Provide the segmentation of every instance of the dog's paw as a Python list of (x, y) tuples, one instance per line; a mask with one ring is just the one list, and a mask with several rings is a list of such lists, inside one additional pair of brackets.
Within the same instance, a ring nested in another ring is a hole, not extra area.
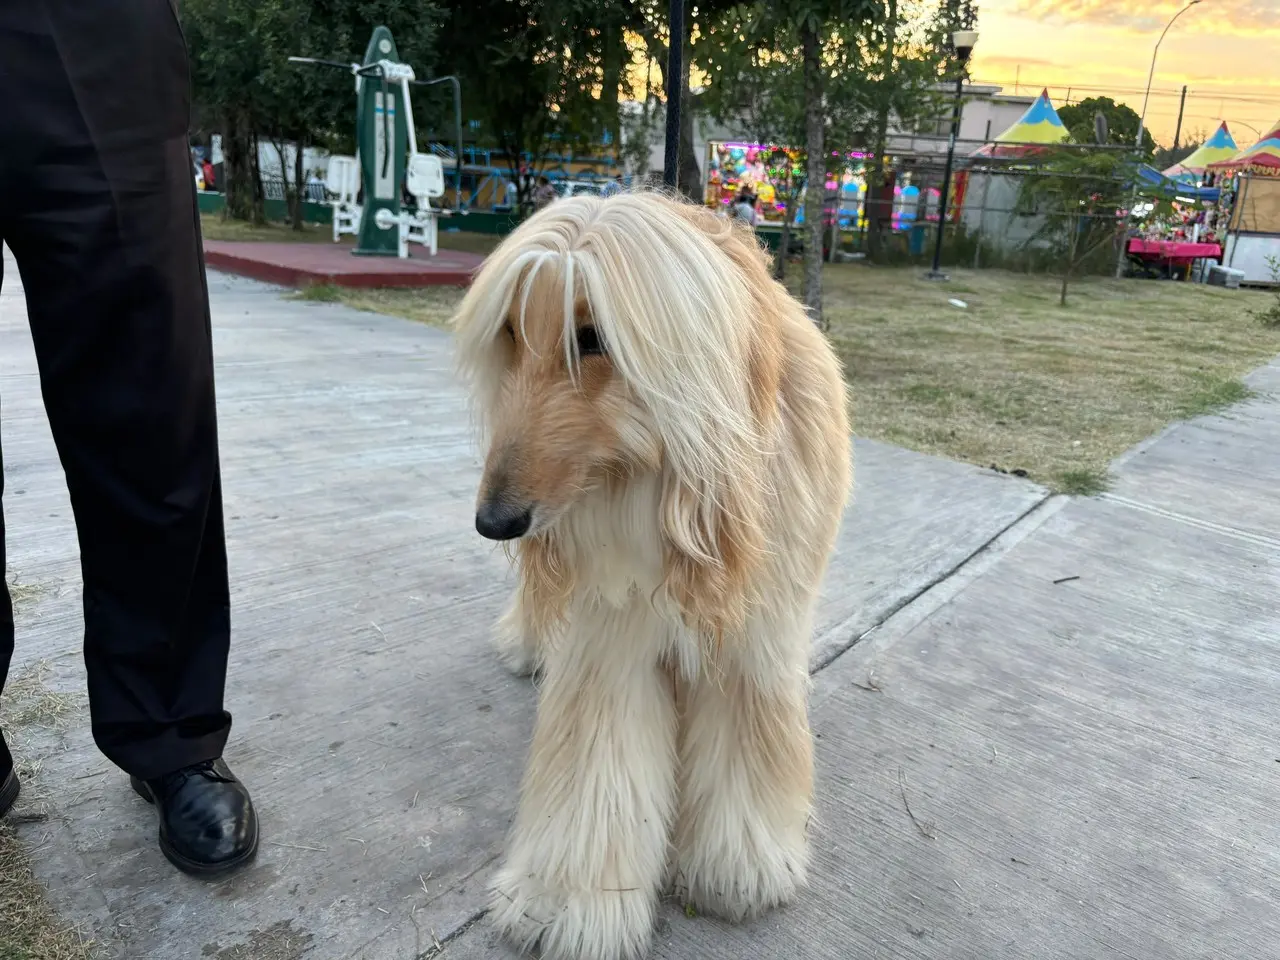
[(519, 608), (514, 604), (498, 619), (493, 633), (492, 644), (498, 660), (509, 672), (518, 677), (528, 677), (537, 673), (537, 643), (527, 636), (522, 626)]
[(656, 899), (651, 891), (629, 888), (618, 888), (570, 891), (548, 886), (535, 877), (508, 866), (499, 871), (491, 885), (490, 918), (503, 935), (522, 951), (530, 952), (536, 949), (543, 960), (637, 960), (646, 952), (653, 925)]
[(806, 880), (806, 849), (804, 844), (757, 843), (718, 851), (709, 847), (699, 846), (682, 854), (674, 868), (673, 893), (681, 903), (693, 906), (698, 912), (713, 915), (735, 923), (754, 918), (771, 909), (791, 902)]
[(536, 660), (533, 650), (519, 638), (511, 638), (498, 634), (494, 636), (493, 647), (500, 664), (513, 675), (517, 677), (531, 677), (536, 671)]

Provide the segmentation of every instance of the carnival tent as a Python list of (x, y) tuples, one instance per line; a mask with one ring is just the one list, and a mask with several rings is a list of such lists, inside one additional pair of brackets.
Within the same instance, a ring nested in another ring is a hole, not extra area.
[(1164, 175), (1179, 181), (1195, 182), (1201, 179), (1209, 165), (1232, 159), (1239, 153), (1239, 148), (1229, 130), (1227, 123), (1223, 122), (1214, 134), (1204, 144), (1182, 161), (1163, 171)]
[(1172, 200), (1216, 202), (1221, 192), (1215, 187), (1201, 187), (1193, 182), (1189, 183), (1169, 176), (1146, 164), (1140, 164), (1137, 169), (1134, 186), (1142, 193), (1159, 195)]
[(983, 146), (969, 155), (974, 158), (1016, 159), (1042, 152), (1048, 147), (1069, 140), (1069, 133), (1052, 104), (1046, 88), (1019, 120), (990, 143)]
[(1207, 168), (1209, 172), (1224, 173), (1248, 173), (1264, 176), (1280, 176), (1280, 120), (1272, 126), (1269, 133), (1252, 146), (1229, 159), (1209, 164)]

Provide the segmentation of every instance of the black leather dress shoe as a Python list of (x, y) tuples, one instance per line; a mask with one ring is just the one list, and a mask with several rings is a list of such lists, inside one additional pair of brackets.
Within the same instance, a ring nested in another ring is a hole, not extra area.
[(221, 758), (183, 768), (147, 782), (131, 776), (133, 789), (147, 801), (156, 805), (160, 818), (159, 845), (166, 858), (183, 872), (206, 876), (223, 873), (250, 861), (257, 851), (259, 830), (255, 811), (247, 790), (231, 772)]
[(4, 816), (11, 808), (19, 795), (19, 783), (14, 766), (14, 761), (1, 735), (0, 738), (0, 817)]
[(19, 794), (20, 786), (15, 770), (10, 766), (7, 772), (0, 767), (0, 817), (4, 816), (13, 806)]

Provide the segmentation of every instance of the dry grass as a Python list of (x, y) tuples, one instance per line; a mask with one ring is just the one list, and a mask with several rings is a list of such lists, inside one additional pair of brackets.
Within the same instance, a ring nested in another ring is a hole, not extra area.
[[(201, 215), (202, 234), (205, 240), (248, 242), (278, 242), (333, 243), (330, 225), (304, 224), (302, 231), (294, 230), (288, 225), (276, 222), (257, 225), (231, 220), (225, 220), (219, 215)], [(440, 222), (438, 244), (441, 249), (469, 252), (486, 255), (493, 250), (502, 237), (450, 229), (451, 221), (446, 218)], [(343, 243), (349, 245), (353, 242), (353, 238), (344, 235)]]
[(0, 820), (0, 960), (86, 960), (94, 956), (93, 944), (82, 937), (78, 931), (59, 921), (44, 901), (40, 885), (33, 875), (24, 849), (15, 836), (12, 826)]
[(15, 612), (19, 612), (41, 598), (48, 592), (45, 586), (38, 584), (25, 583), (10, 579), (7, 584), (12, 606)]
[[(17, 839), (12, 819), (42, 820), (46, 817), (38, 790), (39, 760), (19, 755), (18, 771), (23, 780), (23, 793), (11, 817), (0, 822), (0, 960), (87, 960), (94, 955), (93, 944), (82, 937), (79, 931), (61, 922), (45, 901), (42, 888), (32, 873), (26, 847)], [(75, 697), (49, 690), (50, 664), (41, 661), (8, 681), (0, 705), (0, 723), (11, 738), (33, 728), (61, 730), (76, 705)]]
[[(924, 281), (922, 269), (829, 265), (825, 275), (826, 308), (832, 340), (845, 362), (854, 400), (854, 426), (859, 435), (1010, 472), (1018, 471), (1059, 492), (1087, 496), (1106, 489), (1108, 465), (1118, 454), (1173, 421), (1216, 411), (1249, 397), (1240, 377), (1280, 353), (1280, 331), (1260, 323), (1255, 315), (1266, 295), (1176, 282), (1084, 279), (1073, 284), (1068, 308), (1058, 307), (1059, 279), (995, 271), (956, 271), (947, 285)], [(446, 323), (463, 292), (449, 287), (422, 290), (340, 291), (333, 295), (350, 306), (401, 316), (439, 326)]]
[(218, 214), (202, 214), (201, 219), (202, 237), (207, 240), (246, 242), (332, 242), (332, 228), (328, 225), (304, 224), (302, 230), (294, 230), (287, 224), (275, 222), (257, 225), (235, 220), (225, 220)]
[[(1264, 327), (1252, 314), (1263, 298), (1261, 294), (1173, 282), (1085, 280), (1073, 284), (1068, 308), (1058, 307), (1058, 279), (1000, 272), (957, 271), (947, 285), (925, 281), (922, 271), (837, 264), (825, 273), (826, 308), (833, 341), (846, 364), (854, 398), (854, 425), (859, 434), (927, 452), (1012, 471), (1025, 470), (1031, 478), (1063, 493), (1090, 494), (1105, 488), (1108, 463), (1120, 453), (1172, 421), (1216, 411), (1249, 396), (1240, 377), (1280, 353), (1280, 331)], [(954, 297), (968, 304), (963, 309), (948, 303)]]
[(0, 721), (6, 730), (18, 732), (31, 726), (60, 731), (76, 707), (76, 698), (72, 695), (53, 691), (48, 684), (53, 670), (48, 660), (40, 660), (6, 682), (0, 701)]
[(454, 287), (429, 287), (417, 289), (377, 289), (333, 288), (336, 292), (336, 298), (346, 305), (354, 308), (398, 316), (439, 327), (445, 327), (462, 297), (464, 290)]

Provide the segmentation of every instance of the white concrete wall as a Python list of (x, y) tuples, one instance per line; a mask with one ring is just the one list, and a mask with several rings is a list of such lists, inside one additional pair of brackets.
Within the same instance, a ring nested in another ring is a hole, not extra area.
[(1280, 258), (1280, 235), (1249, 235), (1229, 234), (1224, 250), (1223, 265), (1235, 269), (1244, 271), (1243, 283), (1255, 283), (1272, 284), (1277, 282), (1267, 258)]

